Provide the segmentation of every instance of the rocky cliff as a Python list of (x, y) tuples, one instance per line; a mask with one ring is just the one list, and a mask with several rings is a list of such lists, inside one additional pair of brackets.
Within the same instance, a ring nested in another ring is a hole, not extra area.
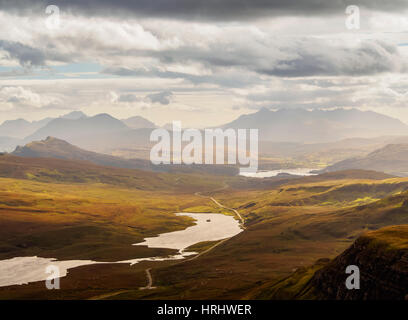
[[(408, 226), (391, 226), (367, 233), (356, 240), (354, 244), (344, 252), (324, 267), (316, 272), (308, 284), (299, 295), (299, 297), (308, 298), (346, 300), (399, 300), (408, 299)], [(350, 274), (346, 274), (346, 268), (350, 265), (355, 265), (359, 267), (360, 271), (360, 289), (347, 289), (345, 283)]]

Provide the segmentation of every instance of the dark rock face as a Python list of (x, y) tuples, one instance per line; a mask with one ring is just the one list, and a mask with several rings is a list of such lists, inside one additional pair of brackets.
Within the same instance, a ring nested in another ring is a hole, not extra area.
[[(325, 267), (315, 273), (311, 280), (309, 287), (311, 287), (314, 295), (319, 299), (340, 300), (403, 300), (408, 298), (408, 250), (396, 249), (391, 249), (385, 244), (366, 237), (360, 237), (352, 246)], [(346, 280), (350, 275), (345, 272), (348, 265), (355, 265), (359, 267), (360, 271), (360, 289), (355, 289), (349, 290), (346, 286)]]

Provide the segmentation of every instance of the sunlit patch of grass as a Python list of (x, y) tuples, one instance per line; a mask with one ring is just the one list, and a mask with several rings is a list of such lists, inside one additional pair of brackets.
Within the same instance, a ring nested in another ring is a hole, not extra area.
[(199, 253), (207, 250), (214, 246), (215, 244), (219, 242), (220, 241), (205, 241), (193, 245), (185, 249), (186, 252), (197, 252)]
[(210, 200), (190, 194), (174, 194), (170, 192), (162, 192), (132, 189), (97, 183), (88, 184), (48, 183), (26, 180), (0, 178), (0, 249), (0, 259), (17, 256), (34, 255), (56, 257), (62, 259), (88, 259), (113, 260), (135, 258), (146, 255), (146, 251), (151, 251), (150, 256), (155, 256), (156, 250), (131, 245), (140, 241), (144, 238), (166, 232), (181, 230), (193, 224), (193, 219), (174, 215), (174, 213), (184, 211), (185, 207), (198, 208), (202, 209), (207, 207), (209, 211), (215, 212)]

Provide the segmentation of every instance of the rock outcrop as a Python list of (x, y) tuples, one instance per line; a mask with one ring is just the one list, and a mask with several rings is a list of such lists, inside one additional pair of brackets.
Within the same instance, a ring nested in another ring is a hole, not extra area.
[[(408, 299), (408, 226), (392, 226), (370, 232), (358, 238), (352, 246), (324, 267), (316, 272), (307, 285), (298, 296), (299, 298), (342, 300), (401, 300)], [(345, 273), (348, 265), (355, 265), (359, 267), (360, 273), (360, 289), (348, 289), (345, 284), (347, 279), (350, 275)]]

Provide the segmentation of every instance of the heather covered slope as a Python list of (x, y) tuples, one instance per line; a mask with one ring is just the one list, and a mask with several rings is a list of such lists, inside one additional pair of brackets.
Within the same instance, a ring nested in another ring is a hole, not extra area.
[[(407, 300), (408, 274), (408, 225), (398, 225), (383, 228), (363, 234), (345, 251), (331, 261), (324, 259), (317, 261), (314, 265), (301, 268), (290, 276), (269, 286), (265, 286), (258, 291), (257, 298), (264, 299), (297, 299), (352, 300)], [(350, 290), (346, 288), (345, 283), (348, 276), (345, 272), (348, 265), (357, 265), (360, 270), (360, 290)]]
[(223, 184), (219, 177), (205, 177), (159, 173), (99, 166), (85, 161), (36, 158), (27, 158), (5, 155), (0, 157), (0, 255), (0, 260), (18, 256), (31, 256), (52, 257), (60, 259), (92, 259), (100, 261), (114, 261), (126, 259), (175, 253), (174, 250), (149, 249), (145, 247), (135, 247), (131, 245), (146, 237), (181, 229), (192, 225), (192, 219), (184, 217), (177, 217), (173, 213), (184, 211), (195, 212), (199, 211), (214, 212), (221, 211), (213, 204), (193, 193), (222, 188)]
[(93, 183), (98, 183), (133, 188), (143, 190), (157, 190), (166, 192), (185, 192), (210, 190), (222, 187), (222, 180), (217, 176), (203, 176), (191, 174), (175, 174), (155, 172), (141, 170), (117, 168), (102, 166), (87, 161), (71, 160), (66, 160), (51, 158), (27, 158), (10, 155), (2, 155), (0, 158), (0, 177), (22, 179), (41, 182), (62, 183), (78, 183), (82, 184)]
[[(238, 191), (224, 190), (211, 194), (214, 198), (228, 207), (237, 209), (245, 219), (245, 231), (219, 246), (209, 253), (195, 260), (181, 264), (153, 269), (153, 276), (156, 284), (160, 286), (161, 290), (150, 292), (131, 291), (115, 298), (168, 298), (201, 299), (273, 298), (259, 289), (269, 288), (291, 275), (294, 271), (311, 266), (319, 259), (334, 258), (351, 245), (353, 241), (368, 230), (375, 230), (385, 226), (408, 223), (408, 212), (403, 203), (408, 199), (406, 179), (370, 180), (349, 180), (325, 181), (292, 185), (288, 184), (269, 191)], [(328, 260), (322, 260), (305, 275), (298, 275), (299, 284), (305, 284), (317, 269), (325, 264)], [(362, 199), (357, 191), (363, 187), (371, 195)], [(307, 201), (313, 196), (316, 201)], [(385, 197), (379, 201), (375, 197)], [(274, 296), (275, 300), (283, 296)]]
[[(147, 249), (128, 248), (134, 240), (150, 235), (183, 228), (191, 224), (191, 220), (174, 218), (172, 212), (232, 212), (218, 207), (208, 196), (212, 197), (227, 207), (237, 209), (244, 218), (246, 228), (243, 232), (196, 259), (182, 263), (175, 262), (151, 263), (154, 285), (160, 289), (149, 291), (138, 290), (145, 270), (122, 266), (116, 272), (109, 266), (92, 266), (75, 269), (64, 281), (64, 290), (52, 293), (35, 283), (20, 287), (0, 288), (0, 298), (10, 297), (61, 298), (89, 298), (95, 295), (95, 291), (108, 294), (117, 287), (126, 292), (114, 296), (119, 299), (143, 299), (162, 298), (205, 299), (262, 297), (260, 289), (269, 287), (303, 267), (311, 266), (318, 259), (336, 257), (364, 232), (390, 225), (408, 223), (408, 211), (405, 204), (408, 198), (408, 180), (371, 172), (350, 171), (292, 180), (285, 179), (268, 188), (266, 179), (262, 188), (251, 188), (255, 180), (246, 178), (158, 173), (98, 166), (89, 162), (56, 159), (28, 158), (4, 155), (0, 159), (0, 222), (3, 229), (8, 231), (0, 236), (0, 255), (4, 258), (13, 256), (32, 255), (73, 259), (94, 259), (109, 261), (129, 258), (129, 252), (134, 258), (158, 253)], [(96, 272), (101, 283), (93, 279), (89, 288), (89, 275)], [(125, 279), (132, 279), (137, 272), (138, 282), (126, 282)], [(198, 244), (196, 248), (208, 248), (211, 244)], [(316, 268), (309, 272), (309, 280)], [(301, 275), (301, 284), (307, 279)]]
[[(408, 275), (408, 225), (392, 226), (367, 233), (358, 238), (352, 246), (322, 269), (316, 272), (308, 285), (301, 294), (304, 298), (313, 297), (320, 299), (363, 300), (379, 300), (383, 299), (392, 300), (403, 300), (407, 299)], [(346, 277), (345, 270), (348, 265), (357, 265), (360, 270), (360, 290), (348, 290), (344, 284)]]

